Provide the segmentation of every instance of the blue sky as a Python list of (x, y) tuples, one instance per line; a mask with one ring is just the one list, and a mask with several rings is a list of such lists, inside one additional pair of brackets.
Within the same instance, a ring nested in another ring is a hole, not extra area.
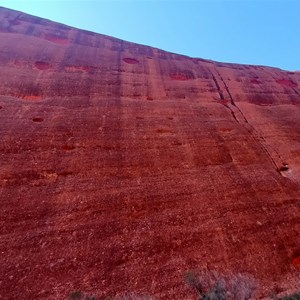
[(220, 61), (273, 66), (288, 70), (300, 70), (300, 0), (237, 0), (233, 1), (227, 0), (219, 1), (215, 0), (199, 1), (144, 0), (134, 1), (69, 0), (65, 1), (29, 0), (0, 0), (0, 6), (11, 8), (76, 27), (120, 38), (129, 41), (148, 45), (181, 54)]

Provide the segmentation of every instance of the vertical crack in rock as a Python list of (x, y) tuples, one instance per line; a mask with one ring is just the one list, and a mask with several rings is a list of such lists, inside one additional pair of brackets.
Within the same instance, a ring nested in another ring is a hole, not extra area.
[[(286, 172), (289, 170), (288, 166), (282, 159), (278, 152), (270, 146), (262, 135), (255, 129), (253, 125), (250, 124), (248, 120), (239, 107), (235, 102), (229, 88), (220, 73), (215, 69), (215, 71), (223, 84), (226, 91), (229, 97), (230, 103), (222, 103), (231, 113), (235, 121), (244, 127), (248, 131), (250, 135), (261, 147), (269, 158), (278, 173), (283, 176), (290, 179), (293, 183), (299, 186), (299, 183), (291, 178), (286, 176)], [(221, 99), (221, 100), (225, 100), (224, 95), (222, 91), (219, 83), (215, 75), (211, 72), (213, 80), (214, 81)]]
[(293, 90), (296, 94), (300, 96), (300, 92), (295, 88), (293, 88)]
[(221, 100), (224, 100), (224, 96), (222, 91), (221, 90), (220, 86), (216, 78), (212, 72), (211, 71), (212, 78), (215, 84)]

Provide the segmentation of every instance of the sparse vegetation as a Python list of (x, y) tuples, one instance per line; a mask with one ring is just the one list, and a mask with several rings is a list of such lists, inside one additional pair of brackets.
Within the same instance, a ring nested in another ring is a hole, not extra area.
[(247, 300), (254, 299), (254, 295), (256, 290), (256, 282), (252, 277), (240, 274), (230, 277), (217, 273), (219, 272), (202, 271), (200, 272), (191, 272), (187, 273), (185, 277), (185, 281), (191, 288), (196, 289), (199, 296), (199, 300)]
[(69, 300), (96, 300), (98, 299), (94, 296), (87, 296), (83, 294), (85, 293), (81, 292), (83, 291), (77, 290), (73, 292), (72, 292), (69, 297)]
[[(185, 283), (191, 288), (196, 291), (199, 297), (198, 300), (248, 300), (255, 299), (255, 294), (257, 287), (256, 281), (250, 276), (243, 274), (238, 274), (230, 276), (213, 271), (201, 270), (203, 271), (191, 271), (186, 273), (184, 279)], [(103, 299), (108, 300), (155, 300), (155, 298), (147, 295), (145, 296), (139, 296), (133, 293), (129, 293), (121, 297), (114, 297), (108, 296)], [(76, 290), (71, 293), (68, 300), (99, 300), (96, 296), (86, 295), (81, 290)], [(280, 297), (275, 294), (269, 298), (275, 300), (300, 300), (300, 292), (288, 296)]]
[(81, 291), (77, 290), (75, 291), (74, 291), (70, 294), (69, 299), (72, 300), (81, 300), (83, 297), (83, 293)]
[(284, 297), (279, 299), (280, 300), (300, 300), (300, 292), (294, 294), (293, 295), (287, 296)]

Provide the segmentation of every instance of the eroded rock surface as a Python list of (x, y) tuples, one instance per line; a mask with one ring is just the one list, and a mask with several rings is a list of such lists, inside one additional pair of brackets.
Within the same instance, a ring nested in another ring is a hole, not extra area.
[(187, 57), (73, 28), (0, 7), (0, 135), (0, 201), (1, 205), (0, 232), (0, 299), (65, 299), (74, 289), (94, 293), (102, 299), (131, 292), (141, 295), (149, 294), (159, 299), (196, 299), (196, 295), (183, 284), (184, 274), (190, 270), (206, 268), (231, 273), (246, 272), (258, 279), (261, 295), (269, 295), (274, 291), (292, 291), (299, 288), (300, 226), (300, 73), (265, 67), (222, 63)]

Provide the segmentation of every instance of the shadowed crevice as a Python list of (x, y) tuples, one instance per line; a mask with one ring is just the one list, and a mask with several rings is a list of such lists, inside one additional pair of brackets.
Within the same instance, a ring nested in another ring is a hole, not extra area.
[[(287, 170), (285, 169), (286, 163), (282, 159), (278, 152), (270, 146), (262, 135), (256, 130), (254, 126), (250, 124), (248, 120), (238, 105), (236, 104), (227, 84), (219, 72), (215, 70), (227, 93), (230, 100), (230, 104), (222, 103), (230, 112), (235, 121), (241, 125), (248, 131), (251, 136), (260, 146), (264, 151), (269, 158), (273, 165), (276, 171), (282, 176), (288, 178), (295, 184), (299, 186), (298, 182), (287, 176)], [(224, 95), (222, 91), (219, 82), (212, 72), (213, 79), (216, 85), (218, 91), (222, 100), (224, 99)], [(238, 115), (242, 116), (239, 119)]]

